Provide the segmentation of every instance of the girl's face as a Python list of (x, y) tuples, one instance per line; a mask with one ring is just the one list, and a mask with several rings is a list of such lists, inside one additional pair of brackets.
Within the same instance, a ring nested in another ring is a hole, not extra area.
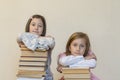
[(86, 47), (86, 42), (84, 38), (79, 38), (74, 40), (73, 40), (70, 45), (69, 49), (71, 53), (71, 54), (76, 56), (79, 55), (83, 55), (85, 53)]
[(33, 18), (31, 21), (29, 29), (29, 32), (40, 36), (41, 35), (43, 31), (43, 26), (44, 28), (42, 20), (39, 18)]

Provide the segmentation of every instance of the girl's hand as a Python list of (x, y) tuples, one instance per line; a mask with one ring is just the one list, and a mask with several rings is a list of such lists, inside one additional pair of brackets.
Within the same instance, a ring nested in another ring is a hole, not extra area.
[(57, 69), (58, 72), (62, 73), (62, 65), (58, 65), (56, 69)]
[(94, 59), (97, 60), (96, 57), (94, 53), (88, 55), (84, 58), (88, 60), (90, 59)]
[(20, 47), (22, 46), (20, 45), (24, 45), (23, 42), (17, 40), (17, 42), (19, 46)]
[(51, 35), (47, 35), (44, 37), (53, 37)]
[(54, 39), (54, 37), (50, 35), (48, 35), (44, 37), (49, 37)]

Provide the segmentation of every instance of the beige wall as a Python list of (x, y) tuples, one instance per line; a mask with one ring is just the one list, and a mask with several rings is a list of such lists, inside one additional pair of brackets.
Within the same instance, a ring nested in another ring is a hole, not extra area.
[(120, 45), (119, 40), (120, 42), (120, 35), (119, 37), (120, 31), (120, 0), (0, 0), (0, 38), (0, 55), (1, 53), (0, 60), (0, 80), (16, 80), (16, 75), (20, 53), (19, 47), (18, 46), (16, 42), (16, 38), (19, 33), (24, 32), (24, 27), (26, 23), (26, 21), (31, 15), (36, 14), (41, 14), (46, 17), (47, 23), (47, 34), (54, 36), (56, 41), (56, 45), (53, 51), (52, 60), (52, 65), (51, 65), (55, 80), (57, 80), (60, 76), (60, 74), (56, 71), (57, 61), (56, 63), (57, 57), (57, 55), (62, 52), (64, 52), (65, 48), (66, 41), (68, 38), (73, 32), (80, 31), (87, 33), (89, 35), (93, 51), (94, 51), (98, 59), (98, 63), (96, 68), (93, 71), (97, 76), (101, 78), (101, 80), (120, 80), (120, 75), (119, 77), (120, 72), (119, 70), (120, 66), (119, 61), (118, 63), (120, 56)]

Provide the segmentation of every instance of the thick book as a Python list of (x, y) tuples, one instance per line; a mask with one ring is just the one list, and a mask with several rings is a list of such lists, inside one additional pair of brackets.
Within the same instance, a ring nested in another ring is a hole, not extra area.
[(46, 62), (19, 62), (19, 66), (46, 66)]
[(21, 57), (20, 60), (20, 62), (43, 62), (41, 61), (46, 62), (47, 60), (47, 58), (39, 58), (27, 57)]
[(41, 71), (45, 71), (45, 67), (39, 67), (27, 66), (20, 66), (19, 65), (18, 70), (28, 70)]
[(41, 74), (39, 74), (35, 75), (37, 74), (28, 75), (20, 74), (22, 75), (17, 75), (17, 77), (21, 77), (30, 78), (41, 78), (45, 76)]
[(38, 52), (34, 51), (36, 52), (30, 51), (21, 51), (21, 57), (48, 57), (48, 55), (47, 51), (42, 51)]
[(79, 73), (88, 73), (89, 74), (90, 73), (89, 68), (90, 67), (83, 67), (75, 68), (63, 67), (62, 70), (63, 75), (64, 74), (68, 74), (66, 73), (71, 74), (73, 74), (76, 73), (74, 74)]
[(37, 75), (38, 74), (45, 75), (45, 71), (41, 71), (29, 70), (19, 70), (17, 75)]
[[(29, 49), (24, 45), (19, 46), (21, 47), (21, 51), (33, 51)], [(47, 51), (44, 49), (39, 50), (41, 49), (39, 49), (34, 50), (39, 52), (40, 51)]]
[(64, 78), (90, 78), (90, 74), (64, 74)]
[[(26, 48), (22, 48), (19, 50), (24, 51), (33, 51), (30, 49)], [(43, 51), (47, 51), (44, 49), (39, 50), (41, 49), (39, 49), (34, 50), (37, 52)]]

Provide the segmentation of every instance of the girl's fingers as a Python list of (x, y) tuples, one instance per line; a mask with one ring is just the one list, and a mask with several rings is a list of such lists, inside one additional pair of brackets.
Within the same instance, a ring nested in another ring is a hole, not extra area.
[(62, 73), (62, 66), (58, 66), (57, 69), (58, 72)]

